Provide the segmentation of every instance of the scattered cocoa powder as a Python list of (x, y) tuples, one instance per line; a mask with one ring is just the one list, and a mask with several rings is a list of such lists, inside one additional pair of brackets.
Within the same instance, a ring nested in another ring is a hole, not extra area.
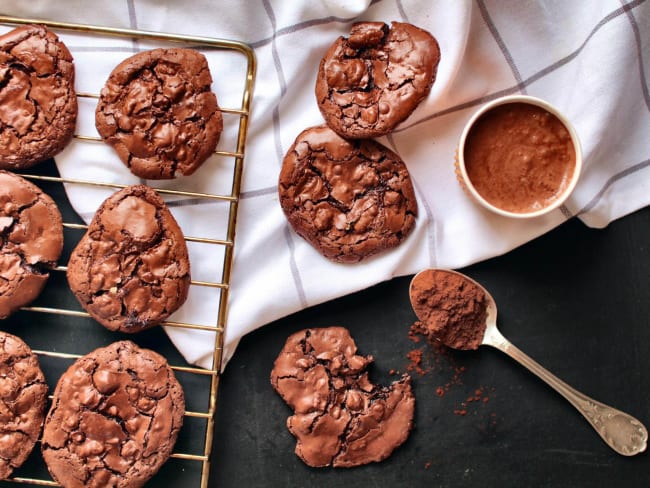
[[(446, 369), (451, 366), (452, 377), (447, 382), (436, 389), (438, 396), (444, 396), (445, 392), (455, 385), (462, 384), (460, 376), (465, 371), (465, 367), (457, 364), (449, 349), (438, 341), (430, 338), (422, 334), (423, 325), (418, 320), (409, 328), (409, 337), (411, 341), (417, 344), (423, 340), (427, 340), (427, 347), (413, 349), (407, 353), (408, 360), (407, 371), (414, 371), (423, 376), (431, 371), (435, 368), (437, 370)], [(429, 353), (425, 355), (425, 350)]]
[(416, 344), (420, 342), (421, 340), (421, 336), (419, 332), (421, 325), (418, 321), (415, 321), (409, 328), (408, 336), (411, 341)]
[(425, 375), (427, 371), (422, 367), (422, 363), (423, 351), (420, 349), (415, 349), (408, 352), (407, 356), (410, 362), (407, 367), (407, 371), (411, 372), (414, 371), (421, 375)]
[(485, 332), (487, 313), (487, 299), (483, 290), (471, 280), (460, 274), (446, 270), (428, 269), (417, 274), (411, 282), (410, 293), (411, 303), (416, 314), (420, 320), (415, 331), (431, 339), (437, 339), (449, 347), (456, 349), (470, 350), (477, 349), (481, 343)]
[[(456, 358), (456, 354), (437, 340), (423, 333), (424, 327), (422, 323), (417, 321), (409, 328), (408, 337), (417, 347), (407, 353), (408, 364), (406, 368), (409, 371), (414, 371), (423, 376), (434, 372), (449, 375), (447, 381), (435, 387), (435, 394), (442, 399), (453, 387), (459, 387), (463, 385), (462, 375), (466, 372), (465, 366), (459, 364)], [(466, 417), (472, 412), (476, 413), (476, 409), (488, 403), (490, 398), (487, 391), (494, 392), (494, 388), (480, 386), (464, 401), (455, 404), (452, 409), (453, 414), (462, 417)], [(487, 432), (494, 431), (497, 424), (497, 413), (491, 412), (487, 418), (485, 426), (478, 428)], [(432, 461), (426, 461), (423, 468), (427, 470), (432, 466)], [(426, 347), (418, 346), (422, 341), (426, 341)]]
[[(443, 398), (452, 388), (463, 385), (462, 375), (466, 372), (465, 366), (459, 364), (453, 352), (436, 339), (431, 337), (427, 334), (424, 326), (420, 321), (416, 321), (409, 329), (408, 337), (413, 343), (418, 344), (423, 340), (427, 341), (427, 347), (413, 349), (407, 353), (408, 364), (406, 369), (424, 376), (433, 370), (451, 373), (446, 381), (435, 388), (436, 396)], [(494, 388), (481, 386), (476, 388), (473, 393), (454, 407), (452, 411), (455, 415), (462, 416), (468, 415), (470, 406), (489, 403), (490, 398), (488, 392), (493, 392)], [(429, 354), (425, 354), (428, 350)]]
[[(489, 403), (489, 397), (487, 392), (487, 388), (482, 386), (476, 389), (473, 395), (468, 397), (465, 401), (460, 403), (460, 408), (453, 412), (459, 415), (466, 415), (469, 405), (473, 403)], [(494, 392), (494, 387), (489, 390)]]

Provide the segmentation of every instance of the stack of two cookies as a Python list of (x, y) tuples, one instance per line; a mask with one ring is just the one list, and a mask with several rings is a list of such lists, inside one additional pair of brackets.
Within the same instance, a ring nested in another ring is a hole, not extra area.
[(373, 139), (391, 133), (397, 125), (406, 119), (429, 93), (435, 79), (440, 56), (439, 44), (430, 33), (408, 23), (360, 22), (353, 24), (349, 38), (340, 37), (334, 42), (320, 62), (315, 89), (318, 106), (327, 124), (309, 128), (300, 133), (284, 158), (278, 185), (281, 206), (292, 228), (325, 257), (336, 262), (353, 263), (399, 245), (413, 229), (417, 212), (417, 204), (408, 169), (398, 155)]
[[(190, 267), (188, 251), (181, 229), (159, 194), (147, 185), (132, 185), (113, 194), (97, 210), (88, 230), (71, 255), (67, 276), (72, 290), (83, 307), (100, 323), (111, 330), (136, 332), (161, 323), (186, 301), (190, 283)], [(121, 160), (135, 176), (150, 180), (170, 179), (193, 174), (215, 150), (223, 128), (222, 115), (215, 95), (211, 89), (212, 79), (206, 57), (192, 49), (175, 48), (144, 51), (126, 59), (114, 68), (102, 89), (96, 111), (96, 129), (106, 143), (113, 147)]]

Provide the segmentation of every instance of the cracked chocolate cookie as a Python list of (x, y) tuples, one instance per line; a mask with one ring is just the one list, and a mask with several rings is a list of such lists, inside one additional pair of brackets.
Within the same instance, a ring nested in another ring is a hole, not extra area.
[(49, 271), (55, 267), (63, 248), (63, 228), (61, 215), (55, 202), (35, 185), (23, 178), (10, 172), (0, 170), (0, 319), (6, 318), (21, 307), (31, 303), (41, 292), (49, 276)]
[(295, 412), (287, 420), (288, 429), (297, 439), (295, 453), (308, 465), (314, 467), (352, 467), (384, 460), (399, 446), (405, 442), (412, 428), (415, 402), (408, 374), (386, 388), (370, 382), (366, 369), (374, 358), (357, 354), (357, 347), (348, 330), (342, 327), (304, 329), (291, 335), (276, 360), (271, 375), (272, 386)]
[(171, 49), (156, 49), (139, 53), (126, 59), (113, 70), (101, 92), (96, 111), (96, 128), (103, 139), (114, 148), (120, 158), (133, 174), (145, 179), (169, 179), (194, 173), (215, 150), (223, 128), (223, 121), (216, 96), (211, 90), (212, 79), (206, 57), (192, 49), (175, 48)]
[(160, 323), (181, 306), (186, 300), (190, 283), (190, 267), (187, 247), (181, 230), (162, 198), (152, 189), (144, 185), (134, 185), (118, 191), (103, 202), (90, 223), (87, 231), (71, 254), (67, 270), (67, 278), (72, 291), (82, 306), (96, 320), (110, 330), (125, 332), (137, 332)]
[(73, 59), (68, 49), (53, 32), (40, 25), (29, 25), (20, 27), (0, 36), (0, 169), (18, 170), (32, 166), (57, 154), (67, 145), (73, 135), (77, 116), (77, 100), (74, 88), (74, 68)]
[(45, 415), (48, 387), (36, 356), (20, 338), (5, 332), (0, 332), (0, 479), (7, 479), (16, 468), (20, 467), (30, 454), (41, 432)]
[(97, 487), (141, 487), (154, 475), (170, 456), (183, 422), (185, 407), (183, 389), (165, 359), (153, 351), (141, 348), (129, 341), (120, 341), (94, 351), (76, 360), (59, 379), (45, 423), (42, 442), (42, 453), (52, 477), (66, 488)]
[(337, 262), (351, 263), (399, 245), (413, 229), (417, 212), (417, 203), (408, 170), (399, 156), (374, 140), (345, 140), (325, 125), (303, 130), (285, 156), (279, 178), (279, 195), (282, 208), (289, 222), (296, 232), (327, 258)]
[(436, 39), (429, 33), (411, 24), (394, 22), (389, 26), (382, 22), (361, 22), (353, 24), (349, 38), (339, 37), (333, 44), (320, 62), (315, 89), (318, 106), (328, 125), (343, 137), (353, 139), (376, 137), (387, 134), (408, 117), (422, 100), (428, 95), (435, 79), (440, 58), (440, 50)]

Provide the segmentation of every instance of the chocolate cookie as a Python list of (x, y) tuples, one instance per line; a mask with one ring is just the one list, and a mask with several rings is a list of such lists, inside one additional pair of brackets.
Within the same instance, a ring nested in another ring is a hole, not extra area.
[(136, 332), (159, 324), (181, 306), (187, 298), (190, 282), (190, 267), (187, 247), (181, 230), (162, 198), (152, 189), (143, 185), (134, 185), (115, 193), (100, 206), (86, 232), (72, 253), (68, 263), (67, 276), (70, 287), (82, 306), (95, 319), (107, 328), (124, 332)]
[(0, 319), (4, 319), (20, 308), (32, 302), (41, 292), (49, 276), (49, 270), (54, 267), (61, 254), (63, 247), (63, 228), (61, 215), (54, 201), (35, 185), (19, 176), (12, 173), (0, 170)]
[(361, 22), (353, 24), (349, 38), (339, 37), (329, 49), (320, 63), (315, 90), (318, 106), (328, 125), (343, 137), (356, 139), (374, 137), (386, 134), (411, 114), (416, 107), (429, 93), (435, 79), (440, 58), (440, 50), (436, 39), (429, 33), (413, 25), (406, 23), (393, 22), (390, 28), (382, 22)]
[(374, 140), (345, 140), (326, 126), (308, 128), (299, 135), (285, 156), (279, 178), (279, 191), (280, 203), (289, 222), (294, 230), (325, 256), (333, 261), (350, 263), (359, 261), (367, 257), (400, 244), (414, 227), (417, 210), (417, 203), (408, 170), (399, 156)]
[(170, 456), (183, 422), (185, 406), (182, 387), (164, 358), (153, 351), (141, 348), (129, 341), (120, 341), (94, 351), (76, 360), (59, 379), (45, 423), (42, 442), (42, 453), (52, 477), (66, 488), (87, 487), (141, 487), (153, 476)]
[(5, 332), (0, 332), (0, 479), (5, 479), (27, 459), (39, 437), (44, 419), (48, 388), (36, 356), (20, 338)]
[(77, 100), (74, 88), (75, 73), (72, 56), (67, 48), (54, 33), (40, 25), (26, 25), (0, 36), (0, 169), (19, 170), (50, 158), (62, 150), (73, 136), (77, 115)]
[(96, 110), (96, 128), (103, 139), (115, 149), (120, 158), (135, 175), (149, 179), (171, 179), (181, 175), (190, 175), (214, 152), (223, 128), (222, 114), (218, 106), (216, 96), (211, 90), (212, 80), (206, 58), (200, 53), (190, 49), (175, 48), (171, 49), (158, 49), (142, 52), (126, 59), (113, 70), (102, 90)]
[(288, 430), (297, 438), (296, 453), (308, 466), (352, 467), (384, 460), (407, 439), (412, 427), (415, 401), (408, 374), (386, 388), (370, 383), (366, 369), (374, 358), (356, 354), (357, 347), (348, 330), (342, 327), (330, 327), (303, 330), (290, 336), (275, 362), (271, 375), (272, 386), (295, 412), (287, 421)]

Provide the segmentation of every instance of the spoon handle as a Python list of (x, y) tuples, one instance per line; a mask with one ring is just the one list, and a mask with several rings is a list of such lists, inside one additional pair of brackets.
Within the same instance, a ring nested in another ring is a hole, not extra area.
[(558, 392), (574, 406), (587, 420), (608, 445), (620, 455), (631, 456), (642, 452), (646, 449), (648, 437), (648, 431), (640, 421), (630, 415), (595, 400), (576, 390), (558, 378), (511, 343), (502, 335), (496, 327), (488, 327), (483, 343), (500, 350), (524, 366)]

